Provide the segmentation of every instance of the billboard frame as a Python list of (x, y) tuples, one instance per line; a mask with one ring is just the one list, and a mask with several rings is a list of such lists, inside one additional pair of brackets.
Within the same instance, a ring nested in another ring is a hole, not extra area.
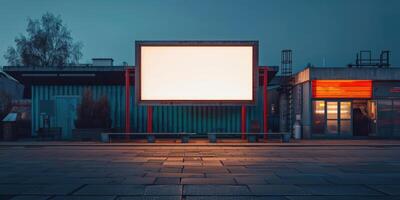
[[(141, 41), (135, 41), (135, 78), (135, 91), (136, 101), (138, 104), (149, 105), (172, 105), (176, 104), (181, 105), (191, 105), (195, 104), (206, 105), (233, 105), (256, 104), (256, 91), (258, 76), (258, 41), (192, 41)], [(145, 46), (172, 46), (206, 46), (219, 46), (223, 47), (230, 46), (251, 46), (253, 50), (252, 53), (252, 99), (250, 100), (141, 100), (141, 47)]]

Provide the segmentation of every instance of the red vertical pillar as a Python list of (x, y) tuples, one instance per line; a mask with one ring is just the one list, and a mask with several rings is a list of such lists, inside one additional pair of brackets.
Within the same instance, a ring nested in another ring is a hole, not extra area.
[(241, 120), (241, 125), (242, 139), (246, 139), (246, 134), (245, 136), (246, 130), (246, 106), (244, 105), (242, 105), (241, 110), (241, 115), (242, 113)]
[[(268, 69), (264, 69), (263, 72), (264, 72), (263, 77), (263, 132), (266, 133), (268, 132), (268, 98), (267, 93), (268, 73)], [(266, 135), (265, 133), (264, 138), (267, 139), (267, 134)]]
[(147, 106), (147, 131), (148, 133), (152, 133), (154, 131), (152, 130), (153, 124), (153, 116), (152, 118), (153, 111), (152, 106), (148, 105), (150, 106)]
[[(130, 71), (129, 69), (125, 69), (125, 104), (125, 132), (128, 133), (130, 132)], [(126, 137), (128, 138), (128, 134)]]

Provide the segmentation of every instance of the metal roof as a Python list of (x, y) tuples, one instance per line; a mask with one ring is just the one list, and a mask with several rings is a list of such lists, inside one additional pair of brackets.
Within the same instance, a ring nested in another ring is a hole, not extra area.
[(386, 81), (400, 81), (400, 67), (390, 67), (386, 68), (370, 67), (353, 67), (351, 68), (347, 67), (308, 67), (303, 70), (299, 72), (294, 75), (295, 82), (296, 84), (311, 80), (363, 80)]
[[(53, 67), (33, 67), (11, 66), (6, 66), (2, 69), (8, 74), (13, 77), (21, 83), (25, 85), (80, 85), (84, 84), (95, 85), (116, 85), (125, 84), (124, 70), (130, 68), (134, 72), (130, 75), (134, 77), (135, 66), (75, 66)], [(263, 69), (268, 69), (269, 82), (274, 77), (278, 70), (278, 66), (260, 66), (259, 69), (260, 70), (259, 74), (263, 74)], [(130, 82), (133, 84), (136, 82), (132, 81)]]

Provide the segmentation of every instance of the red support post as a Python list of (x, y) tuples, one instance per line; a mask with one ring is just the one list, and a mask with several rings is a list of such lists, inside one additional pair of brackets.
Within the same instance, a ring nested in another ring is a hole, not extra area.
[(245, 136), (246, 130), (246, 106), (244, 105), (242, 105), (241, 110), (241, 115), (242, 113), (241, 120), (241, 127), (242, 137), (240, 138), (245, 139), (246, 139), (246, 134)]
[[(267, 93), (268, 73), (268, 69), (264, 69), (263, 72), (264, 73), (263, 76), (263, 132), (266, 133), (268, 132), (268, 98)], [(264, 139), (266, 140), (267, 138), (267, 134), (264, 134)]]
[(147, 106), (147, 131), (148, 133), (152, 133), (153, 132), (152, 127), (153, 129), (153, 111), (152, 106), (148, 105), (150, 106)]
[[(130, 131), (130, 69), (125, 69), (125, 133), (129, 133)], [(126, 136), (127, 140), (129, 136), (127, 134)]]

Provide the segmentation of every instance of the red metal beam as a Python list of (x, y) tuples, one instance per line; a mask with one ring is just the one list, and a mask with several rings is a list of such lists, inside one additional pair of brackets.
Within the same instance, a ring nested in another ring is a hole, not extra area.
[[(264, 73), (263, 76), (263, 132), (266, 133), (268, 132), (268, 97), (267, 93), (268, 75), (268, 69), (264, 69), (263, 72)], [(264, 138), (266, 141), (267, 137), (267, 134), (264, 134)]]
[(242, 105), (241, 110), (241, 115), (242, 113), (241, 120), (241, 125), (242, 139), (246, 139), (246, 134), (245, 136), (246, 130), (246, 106), (244, 105)]
[(153, 111), (152, 106), (148, 105), (150, 106), (147, 106), (147, 131), (148, 133), (152, 133), (153, 132), (152, 127), (153, 129)]
[[(126, 68), (128, 69), (125, 69), (125, 132), (128, 133), (130, 132), (130, 69)], [(127, 140), (129, 136), (127, 134), (126, 136)]]

